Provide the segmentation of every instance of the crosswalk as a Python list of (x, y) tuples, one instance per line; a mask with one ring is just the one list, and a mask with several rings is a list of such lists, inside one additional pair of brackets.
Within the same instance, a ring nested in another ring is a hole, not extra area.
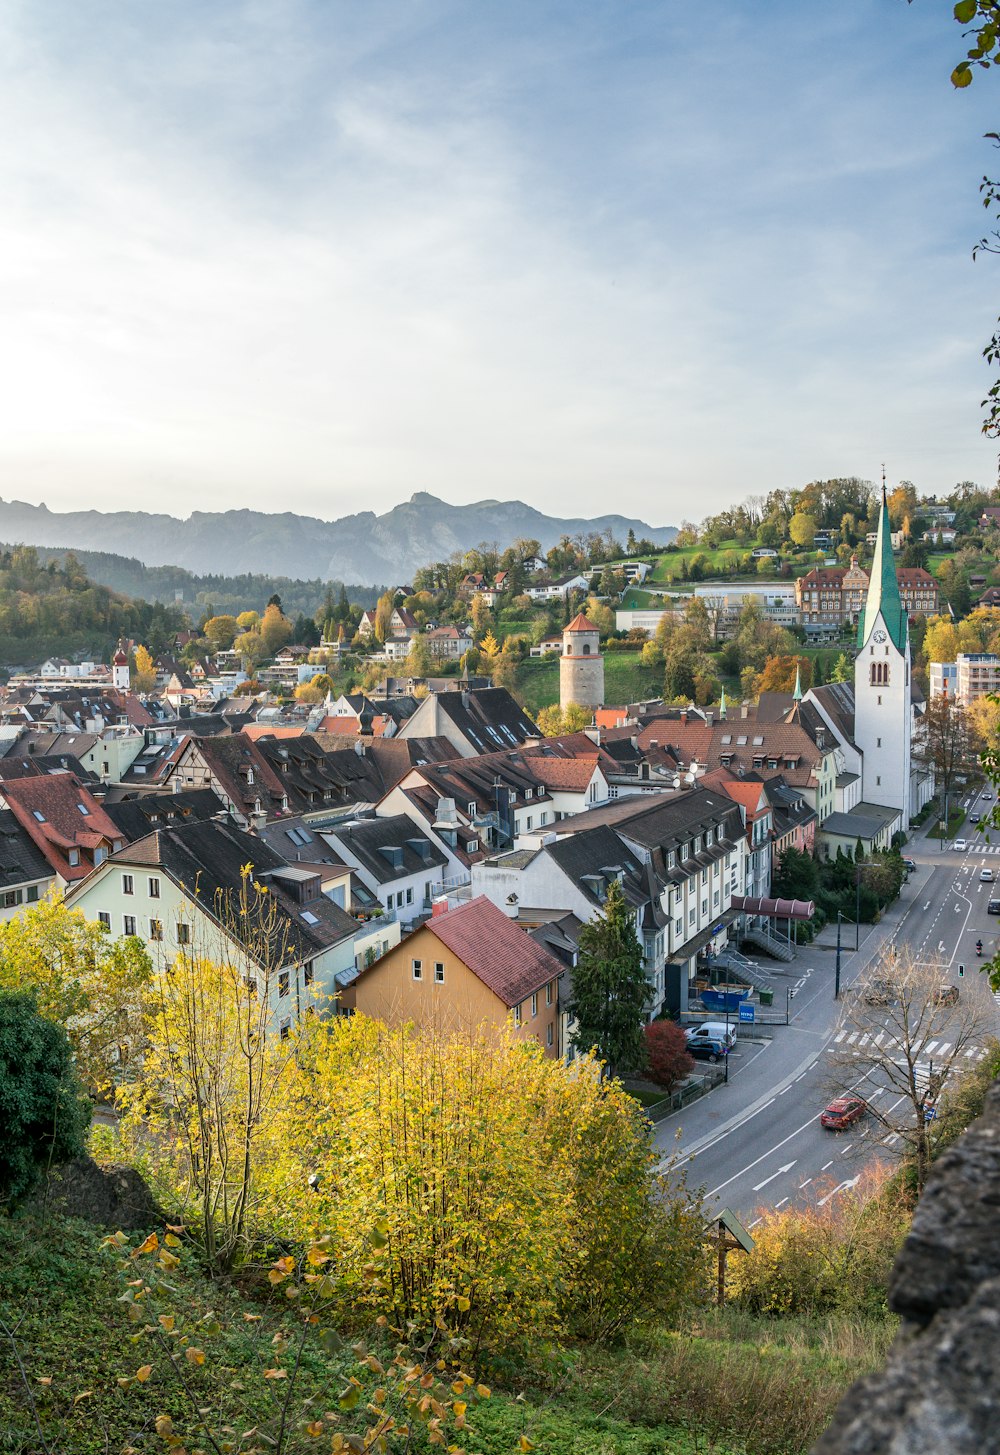
[[(922, 1054), (914, 1063), (914, 1083), (917, 1089), (928, 1086), (936, 1060), (940, 1081), (942, 1059), (948, 1058), (953, 1049), (953, 1042), (932, 1040), (921, 1048)], [(866, 1048), (870, 1054), (879, 1050), (886, 1040), (887, 1031), (863, 1033), (858, 1031), (850, 1032), (845, 1028), (837, 1033), (832, 1044), (826, 1048), (828, 1054), (841, 1054), (849, 1048), (859, 1054)], [(983, 1046), (969, 1046), (953, 1058), (949, 1071), (973, 1065), (987, 1053)], [(905, 1060), (893, 1057), (893, 1062), (900, 1069), (905, 1069)]]

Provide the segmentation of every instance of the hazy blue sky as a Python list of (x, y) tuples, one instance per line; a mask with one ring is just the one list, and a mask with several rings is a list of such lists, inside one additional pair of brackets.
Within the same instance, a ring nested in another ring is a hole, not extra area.
[(455, 501), (518, 496), (558, 513), (589, 514), (617, 508), (661, 525), (704, 514), (747, 493), (842, 474), (911, 479), (926, 491), (996, 478), (996, 448), (981, 439), (979, 403), (991, 379), (980, 353), (1000, 308), (1000, 259), (970, 259), (986, 221), (977, 187), (994, 158), (983, 132), (1000, 128), (1000, 79), (986, 74), (962, 94), (947, 79), (963, 45), (946, 0), (737, 0), (707, 7), (684, 0), (464, 0), (260, 0), (250, 3), (131, 0), (0, 0), (0, 399), (0, 494), (64, 508), (289, 509), (329, 517), (364, 507), (381, 510), (423, 488)]

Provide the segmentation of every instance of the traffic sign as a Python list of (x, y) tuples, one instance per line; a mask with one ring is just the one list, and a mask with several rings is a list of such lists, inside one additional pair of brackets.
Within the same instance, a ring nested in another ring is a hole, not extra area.
[(924, 1122), (932, 1120), (937, 1116), (936, 1108), (932, 1105), (924, 1107)]
[(739, 1022), (754, 1022), (755, 1018), (755, 1007), (753, 1004), (743, 1003), (739, 1005)]

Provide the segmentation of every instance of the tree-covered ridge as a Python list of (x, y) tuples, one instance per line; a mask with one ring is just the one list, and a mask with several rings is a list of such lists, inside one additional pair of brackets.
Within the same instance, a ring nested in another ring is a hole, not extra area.
[(67, 553), (62, 562), (42, 562), (34, 546), (16, 546), (0, 551), (0, 668), (34, 664), (52, 654), (67, 656), (90, 654), (106, 662), (119, 636), (142, 639), (154, 652), (168, 649), (176, 632), (185, 626), (184, 612), (175, 607), (128, 599), (91, 580), (73, 553)]

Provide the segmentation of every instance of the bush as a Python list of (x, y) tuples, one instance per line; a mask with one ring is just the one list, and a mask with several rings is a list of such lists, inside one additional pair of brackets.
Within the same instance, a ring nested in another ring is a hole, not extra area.
[(83, 1154), (91, 1106), (83, 1096), (66, 1032), (39, 1014), (35, 997), (25, 994), (0, 994), (0, 1127), (0, 1202), (14, 1203), (32, 1190), (47, 1168)]
[(686, 1039), (683, 1028), (676, 1022), (669, 1020), (656, 1020), (647, 1025), (644, 1032), (646, 1044), (648, 1078), (668, 1091), (693, 1071), (694, 1061), (687, 1049)]

